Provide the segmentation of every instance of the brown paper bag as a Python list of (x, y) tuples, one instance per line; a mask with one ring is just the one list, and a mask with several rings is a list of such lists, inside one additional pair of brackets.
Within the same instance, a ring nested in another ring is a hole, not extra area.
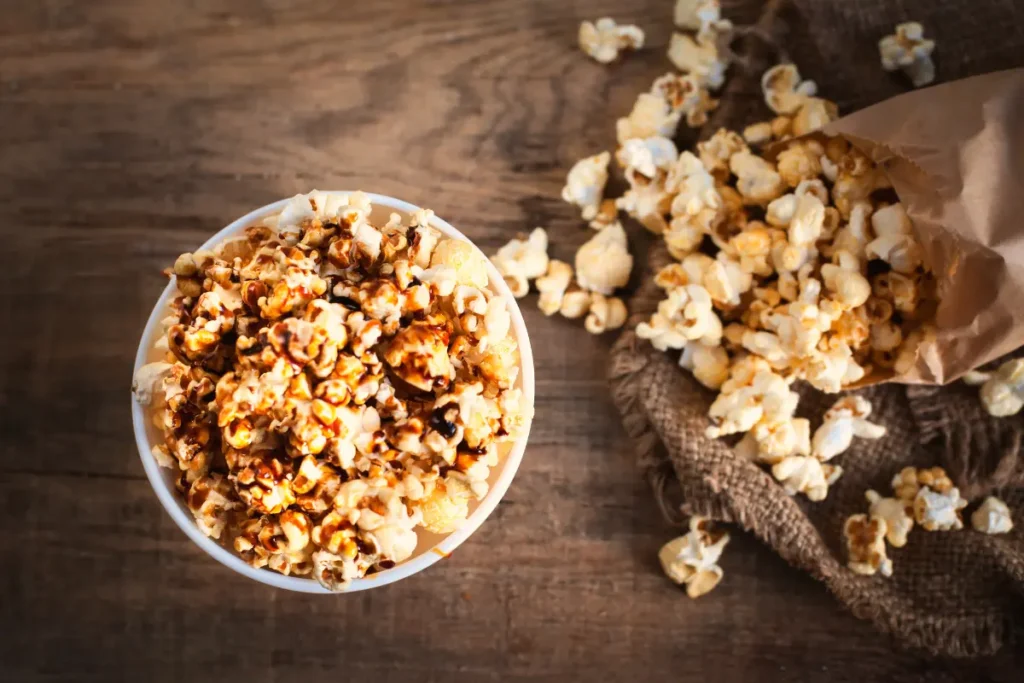
[[(901, 95), (838, 120), (827, 127), (825, 133), (841, 135), (883, 167), (912, 222), (937, 283), (938, 307), (935, 316), (935, 334), (921, 343), (913, 370), (891, 378), (904, 383), (946, 384), (972, 369), (1024, 345), (1024, 68), (975, 77)], [(890, 378), (874, 375), (867, 384)]]

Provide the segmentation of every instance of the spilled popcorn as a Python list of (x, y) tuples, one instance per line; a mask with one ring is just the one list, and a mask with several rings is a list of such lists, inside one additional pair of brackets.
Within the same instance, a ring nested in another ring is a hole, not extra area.
[(930, 57), (935, 47), (935, 41), (924, 38), (924, 27), (918, 22), (907, 22), (895, 26), (895, 34), (886, 36), (879, 41), (879, 50), (883, 68), (887, 71), (901, 70), (911, 81), (914, 87), (922, 87), (931, 83), (935, 78), (935, 66)]
[(644, 32), (635, 25), (618, 25), (612, 18), (604, 17), (594, 22), (586, 21), (582, 22), (579, 29), (578, 38), (580, 49), (589, 56), (600, 63), (607, 64), (615, 61), (623, 50), (637, 50), (642, 48), (644, 43)]
[[(471, 503), (487, 494), (490, 468), (499, 463), (502, 445), (518, 437), (531, 415), (515, 385), (520, 363), (506, 302), (489, 288), (486, 259), (470, 244), (447, 238), (430, 226), (432, 212), (420, 209), (406, 222), (396, 213), (383, 225), (371, 220), (372, 205), (364, 193), (330, 194), (315, 192), (294, 197), (279, 214), (210, 250), (181, 255), (174, 265), (178, 295), (171, 304), (158, 347), (166, 349), (163, 360), (141, 367), (132, 389), (139, 402), (151, 405), (152, 420), (163, 437), (152, 453), (159, 463), (178, 472), (176, 485), (203, 532), (234, 550), (252, 566), (315, 579), (330, 590), (344, 590), (351, 580), (388, 568), (410, 557), (417, 547), (419, 528), (436, 534), (452, 532), (466, 519)], [(506, 279), (535, 276), (547, 269), (546, 235), (541, 231), (502, 252)]]
[(659, 552), (659, 560), (666, 575), (675, 583), (686, 586), (688, 597), (697, 598), (713, 590), (722, 579), (723, 573), (721, 567), (717, 564), (724, 548), (729, 541), (729, 536), (726, 532), (715, 529), (707, 518), (696, 516), (690, 518), (688, 533), (665, 544)]

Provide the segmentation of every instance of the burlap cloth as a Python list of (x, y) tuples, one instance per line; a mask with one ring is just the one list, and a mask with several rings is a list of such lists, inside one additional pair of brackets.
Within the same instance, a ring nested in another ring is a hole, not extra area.
[[(824, 502), (810, 503), (803, 496), (791, 497), (759, 466), (735, 457), (726, 443), (703, 436), (712, 394), (676, 365), (676, 356), (658, 352), (632, 332), (637, 323), (650, 317), (662, 295), (649, 276), (670, 257), (657, 246), (649, 255), (643, 284), (630, 303), (631, 320), (613, 348), (610, 375), (614, 398), (636, 447), (639, 461), (667, 518), (680, 524), (688, 513), (704, 514), (752, 532), (793, 566), (822, 581), (846, 608), (909, 645), (952, 656), (975, 656), (994, 652), (1024, 630), (1024, 466), (1020, 457), (1024, 415), (996, 420), (983, 411), (975, 388), (960, 383), (942, 388), (884, 385), (863, 391), (874, 407), (873, 418), (890, 430), (883, 440), (855, 440), (853, 447), (838, 459), (845, 471)], [(755, 27), (734, 43), (739, 60), (722, 95), (722, 106), (700, 135), (704, 138), (721, 126), (738, 127), (768, 117), (760, 98), (759, 75), (782, 55), (798, 64), (803, 76), (816, 80), (822, 93), (847, 113), (907, 90), (901, 74), (887, 74), (880, 69), (876, 41), (900, 21), (919, 20), (935, 42), (939, 83), (1024, 64), (1024, 3), (964, 0), (795, 0), (791, 2), (723, 2), (723, 15)], [(859, 576), (846, 569), (841, 526), (848, 515), (866, 511), (865, 490), (872, 488), (889, 495), (891, 477), (905, 465), (944, 465), (970, 500), (995, 492), (1014, 510), (1016, 529), (1006, 536), (989, 536), (967, 529), (956, 532), (912, 531), (907, 547), (890, 550), (895, 569), (892, 578)], [(800, 414), (816, 421), (835, 398), (803, 390)]]

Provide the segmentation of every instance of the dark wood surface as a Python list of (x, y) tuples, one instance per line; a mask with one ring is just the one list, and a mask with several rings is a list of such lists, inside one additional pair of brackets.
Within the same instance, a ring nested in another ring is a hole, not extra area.
[[(248, 209), (309, 188), (373, 190), (431, 207), (488, 250), (535, 224), (550, 229), (553, 255), (568, 259), (586, 236), (573, 209), (558, 199), (565, 172), (577, 158), (614, 145), (614, 120), (666, 65), (672, 0), (624, 3), (607, 0), (441, 0), (141, 2), (137, 0), (43, 1), (0, 4), (0, 274), (3, 354), (0, 360), (0, 535), (5, 539), (0, 600), (0, 680), (183, 681), (641, 680), (730, 681), (1019, 680), (1020, 654), (964, 664), (902, 651), (837, 606), (822, 586), (784, 565), (753, 539), (737, 534), (724, 559), (725, 580), (716, 592), (693, 603), (660, 574), (655, 551), (675, 533), (663, 523), (630, 458), (630, 450), (604, 386), (605, 360), (611, 338), (592, 338), (579, 325), (543, 317), (529, 298), (524, 308), (537, 356), (537, 416), (527, 456), (505, 500), (482, 528), (451, 557), (422, 574), (383, 589), (341, 597), (304, 596), (273, 590), (235, 575), (195, 548), (160, 508), (143, 474), (131, 433), (128, 389), (137, 339), (174, 257)], [(609, 69), (588, 60), (574, 47), (578, 22), (611, 13), (645, 27), (651, 49)]]

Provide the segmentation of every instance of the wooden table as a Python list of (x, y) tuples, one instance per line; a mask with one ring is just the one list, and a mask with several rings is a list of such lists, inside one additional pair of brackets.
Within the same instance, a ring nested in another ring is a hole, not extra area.
[[(691, 602), (659, 572), (655, 552), (675, 532), (664, 524), (636, 470), (603, 381), (610, 338), (594, 338), (569, 321), (544, 318), (529, 298), (524, 306), (537, 355), (538, 413), (526, 459), (504, 502), (468, 543), (429, 571), (385, 589), (335, 598), (278, 592), (235, 575), (195, 548), (161, 509), (143, 476), (129, 421), (129, 380), (138, 334), (165, 280), (159, 271), (234, 217), (277, 198), (316, 188), (373, 190), (432, 207), (488, 251), (536, 224), (549, 228), (554, 256), (567, 259), (587, 236), (574, 210), (558, 198), (566, 171), (576, 159), (614, 144), (613, 120), (666, 65), (661, 55), (670, 32), (671, 1), (648, 0), (628, 9), (611, 0), (344, 1), (176, 2), (42, 1), (4, 4), (0, 12), (0, 282), (4, 288), (0, 386), (4, 565), (0, 606), (2, 680), (186, 681), (491, 680), (950, 680), (964, 676), (1014, 681), (1014, 654), (967, 665), (895, 650), (887, 639), (839, 609), (822, 586), (788, 568), (751, 538), (738, 534), (723, 560), (727, 578), (711, 596)], [(574, 45), (579, 20), (612, 13), (643, 25), (653, 50), (607, 69), (584, 58)]]

